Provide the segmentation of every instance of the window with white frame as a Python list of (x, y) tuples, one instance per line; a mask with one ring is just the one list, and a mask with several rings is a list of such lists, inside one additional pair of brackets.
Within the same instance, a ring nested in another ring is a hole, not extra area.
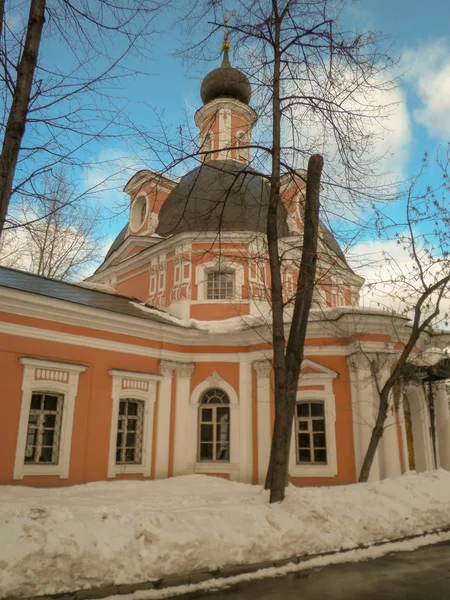
[(296, 460), (297, 464), (312, 464), (323, 465), (327, 464), (327, 454), (324, 402), (299, 402), (296, 406), (295, 428), (296, 442)]
[(143, 433), (144, 419), (144, 402), (133, 398), (120, 399), (119, 408), (116, 450), (116, 464), (141, 464), (142, 460)]
[(112, 377), (112, 412), (110, 442), (108, 466), (108, 477), (113, 478), (120, 474), (139, 473), (147, 477), (151, 476), (152, 439), (154, 412), (154, 404), (156, 396), (156, 384), (162, 377), (156, 374), (113, 369), (108, 372)]
[(232, 299), (234, 295), (235, 283), (235, 275), (233, 271), (222, 271), (219, 270), (215, 271), (211, 271), (207, 273), (206, 284), (207, 289), (206, 298), (209, 300), (223, 300)]
[(216, 388), (205, 391), (201, 398), (199, 409), (199, 438), (198, 461), (230, 461), (230, 401), (228, 396), (223, 390)]
[(27, 431), (24, 462), (27, 464), (58, 464), (61, 432), (61, 427), (64, 397), (62, 394), (40, 393), (33, 393), (31, 400)]
[(16, 481), (26, 476), (55, 475), (65, 479), (69, 477), (70, 458), (75, 405), (79, 376), (87, 367), (82, 365), (22, 356), (19, 360), (24, 369), (22, 387), (22, 399), (13, 476)]

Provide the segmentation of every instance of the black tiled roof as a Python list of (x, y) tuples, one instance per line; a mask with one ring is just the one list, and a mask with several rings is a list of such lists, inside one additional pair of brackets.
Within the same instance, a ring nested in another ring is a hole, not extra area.
[[(230, 160), (211, 160), (186, 174), (169, 194), (162, 206), (159, 216), (159, 221), (156, 233), (163, 237), (184, 232), (226, 232), (245, 231), (266, 232), (266, 219), (269, 200), (270, 188), (261, 174), (245, 164)], [(321, 220), (321, 238), (327, 248), (349, 267), (343, 252), (333, 235)], [(278, 212), (278, 233), (281, 238), (291, 236), (286, 220), (287, 214), (284, 206), (280, 206)], [(107, 253), (104, 261), (96, 272), (100, 270), (105, 262), (123, 243), (127, 237), (127, 225), (117, 236)]]
[(142, 310), (134, 304), (133, 300), (122, 296), (85, 288), (77, 285), (48, 278), (9, 268), (0, 267), (0, 288), (7, 288), (22, 291), (93, 308), (156, 322), (179, 326), (163, 316), (163, 312), (159, 315)]
[[(263, 176), (252, 168), (242, 163), (232, 160), (212, 160), (194, 169), (182, 177), (177, 185), (170, 193), (162, 205), (159, 215), (159, 222), (155, 232), (164, 237), (185, 232), (236, 232), (245, 231), (265, 233), (267, 229), (267, 213), (270, 197), (270, 188)], [(280, 237), (288, 236), (287, 213), (284, 205), (280, 205), (277, 216), (277, 230)]]
[(105, 262), (114, 251), (119, 248), (119, 246), (123, 243), (126, 238), (127, 228), (128, 230), (128, 224), (123, 227), (123, 228), (116, 237), (109, 249), (105, 257), (103, 262)]

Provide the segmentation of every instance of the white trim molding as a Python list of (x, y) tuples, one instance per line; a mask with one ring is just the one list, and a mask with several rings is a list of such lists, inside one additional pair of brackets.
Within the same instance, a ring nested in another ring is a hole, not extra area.
[[(71, 447), (75, 402), (78, 389), (79, 374), (83, 372), (89, 367), (83, 365), (22, 356), (19, 361), (24, 367), (22, 386), (22, 397), (13, 478), (18, 481), (26, 476), (40, 476), (55, 475), (66, 480), (69, 476)], [(57, 464), (26, 464), (24, 461), (32, 393), (60, 393), (63, 397), (63, 401), (60, 436), (58, 462)]]
[(253, 368), (257, 375), (256, 389), (257, 413), (257, 443), (258, 465), (258, 483), (263, 485), (269, 464), (270, 454), (271, 427), (270, 412), (270, 393), (272, 382), (270, 377), (272, 366), (271, 362), (267, 360), (260, 360), (252, 363)]
[(336, 432), (336, 402), (333, 390), (333, 380), (339, 375), (336, 372), (313, 361), (307, 359), (302, 362), (302, 370), (306, 367), (313, 369), (317, 373), (308, 373), (300, 377), (299, 384), (300, 387), (306, 379), (308, 385), (318, 384), (323, 386), (324, 390), (303, 390), (299, 388), (297, 394), (297, 403), (306, 402), (323, 402), (324, 406), (327, 459), (327, 464), (323, 465), (315, 464), (297, 464), (296, 457), (295, 422), (295, 416), (294, 418), (290, 452), (289, 469), (289, 475), (296, 478), (307, 477), (334, 477), (338, 474), (337, 459)]
[[(240, 438), (239, 434), (240, 428), (240, 409), (238, 396), (234, 388), (227, 382), (214, 370), (204, 381), (197, 385), (190, 396), (188, 420), (188, 427), (185, 429), (191, 433), (186, 445), (186, 460), (188, 473), (225, 473), (230, 475), (230, 479), (239, 479), (240, 467)], [(210, 388), (217, 388), (223, 390), (228, 395), (230, 402), (229, 406), (230, 410), (230, 460), (226, 462), (224, 461), (198, 461), (198, 454), (199, 420), (199, 411), (200, 401), (204, 393)]]
[[(122, 474), (141, 474), (147, 477), (151, 477), (153, 422), (154, 418), (154, 406), (156, 395), (156, 383), (162, 379), (160, 375), (148, 373), (112, 369), (108, 371), (112, 378), (112, 409), (108, 466), (108, 478), (112, 478)], [(118, 421), (120, 401), (126, 399), (141, 400), (144, 404), (142, 431), (142, 441), (141, 462), (137, 464), (116, 464), (116, 452)]]
[[(243, 299), (242, 292), (242, 288), (244, 284), (244, 266), (238, 262), (233, 260), (225, 256), (219, 255), (211, 261), (197, 265), (195, 269), (195, 284), (197, 287), (197, 303), (226, 304), (236, 301), (248, 301)], [(217, 299), (207, 299), (207, 273), (214, 271), (234, 272), (234, 289), (233, 298), (229, 298), (221, 300)]]

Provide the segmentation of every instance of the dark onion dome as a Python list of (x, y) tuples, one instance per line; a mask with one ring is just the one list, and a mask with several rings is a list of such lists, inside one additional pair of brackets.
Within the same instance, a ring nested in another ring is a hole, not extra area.
[[(269, 184), (257, 171), (242, 163), (230, 160), (213, 160), (203, 164), (182, 177), (175, 189), (171, 191), (162, 206), (159, 216), (159, 223), (155, 233), (166, 236), (187, 232), (225, 232), (248, 231), (266, 233), (267, 213), (269, 202)], [(278, 233), (280, 237), (289, 236), (286, 209), (282, 205), (278, 211)]]
[(247, 105), (249, 104), (251, 96), (251, 87), (248, 79), (241, 71), (231, 66), (228, 56), (228, 48), (224, 48), (224, 54), (221, 67), (215, 69), (206, 75), (202, 82), (200, 94), (204, 105), (217, 98), (229, 97), (240, 101)]

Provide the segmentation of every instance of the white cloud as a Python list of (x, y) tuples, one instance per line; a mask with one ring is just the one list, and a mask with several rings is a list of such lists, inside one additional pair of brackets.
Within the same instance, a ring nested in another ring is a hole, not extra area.
[(387, 174), (386, 177), (404, 181), (406, 177), (406, 168), (410, 153), (410, 144), (412, 137), (410, 116), (407, 108), (405, 95), (402, 89), (398, 87), (386, 92), (379, 90), (373, 93), (372, 103), (386, 106), (384, 119), (372, 121), (368, 128), (373, 135), (373, 149), (368, 155), (374, 159), (381, 158), (377, 171), (381, 174)]
[[(405, 92), (402, 88), (393, 84), (389, 78), (389, 73), (384, 77), (378, 76), (378, 80), (373, 80), (370, 87), (363, 82), (359, 83), (358, 76), (350, 72), (343, 75), (332, 85), (329, 100), (339, 107), (329, 115), (313, 110), (308, 106), (293, 109), (292, 122), (286, 127), (285, 134), (286, 145), (302, 149), (307, 155), (318, 152), (324, 156), (325, 171), (329, 179), (345, 185), (345, 169), (342, 162), (342, 150), (354, 160), (354, 171), (348, 175), (355, 180), (348, 180), (354, 189), (363, 190), (394, 186), (407, 178), (406, 169), (410, 154), (412, 136), (411, 119), (407, 108)], [(335, 134), (336, 125), (342, 135), (338, 139)], [(294, 150), (292, 159), (299, 155)], [(329, 90), (324, 84), (324, 94)], [(311, 95), (317, 92), (311, 87)], [(371, 177), (366, 176), (372, 171)], [(343, 148), (339, 149), (341, 143)]]
[(426, 127), (431, 135), (437, 138), (448, 140), (450, 136), (450, 49), (447, 41), (440, 40), (414, 50), (407, 50), (404, 55), (402, 63), (408, 69), (405, 78), (412, 85), (420, 100), (421, 106), (414, 113), (415, 120)]
[[(365, 278), (366, 282), (362, 289), (360, 305), (366, 308), (374, 308), (397, 312), (411, 317), (416, 303), (424, 289), (421, 283), (418, 265), (411, 256), (409, 247), (398, 243), (397, 240), (379, 240), (362, 243), (355, 246), (347, 257), (352, 268), (360, 275)], [(438, 256), (431, 260), (424, 252), (420, 251), (421, 266), (425, 275), (425, 284), (429, 285), (446, 275), (450, 270), (450, 264)], [(440, 315), (435, 319), (434, 326), (445, 327), (448, 313), (450, 313), (450, 289), (440, 303)], [(433, 301), (429, 307), (434, 309)]]
[(128, 180), (138, 171), (149, 167), (139, 158), (129, 155), (126, 150), (110, 149), (106, 149), (100, 154), (95, 162), (91, 163), (85, 173), (85, 187), (89, 190), (96, 194), (101, 202), (109, 206), (116, 205), (124, 207), (127, 206), (128, 198), (122, 191)]

